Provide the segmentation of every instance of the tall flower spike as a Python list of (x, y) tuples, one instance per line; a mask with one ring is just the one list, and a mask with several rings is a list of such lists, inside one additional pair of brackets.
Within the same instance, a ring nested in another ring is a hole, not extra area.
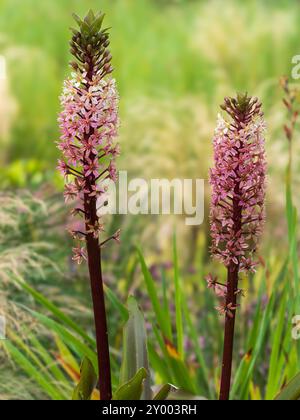
[(225, 298), (223, 303), (225, 318), (225, 334), (224, 353), (220, 400), (229, 399), (235, 319), (238, 306), (237, 303), (239, 275), (240, 271), (253, 272), (256, 264), (254, 257), (258, 240), (261, 234), (264, 220), (265, 185), (266, 169), (265, 146), (264, 134), (265, 130), (265, 124), (261, 110), (261, 103), (255, 98), (240, 94), (235, 98), (227, 98), (221, 108), (231, 117), (230, 122), (219, 116), (214, 138), (214, 158), (215, 164), (210, 173), (210, 183), (212, 187), (211, 219), (212, 254), (227, 267), (228, 275)]
[(99, 369), (99, 382), (101, 399), (106, 400), (111, 399), (111, 388), (110, 365), (108, 339), (101, 265), (101, 243), (99, 237), (104, 231), (103, 225), (100, 221), (97, 212), (97, 202), (104, 195), (106, 190), (102, 183), (106, 179), (116, 180), (116, 172), (115, 159), (118, 154), (119, 146), (115, 142), (118, 126), (118, 96), (115, 80), (109, 77), (113, 70), (111, 63), (112, 58), (108, 49), (109, 45), (109, 35), (107, 29), (102, 29), (104, 15), (100, 13), (96, 15), (91, 11), (82, 21), (76, 14), (74, 17), (80, 29), (72, 29), (71, 52), (75, 59), (71, 64), (74, 71), (71, 78), (65, 81), (61, 102), (62, 110), (59, 117), (61, 137), (58, 147), (61, 151), (63, 159), (59, 160), (58, 169), (66, 180), (64, 197), (66, 201), (74, 201), (74, 207), (71, 215), (83, 218), (85, 229), (80, 234), (71, 232), (73, 237), (79, 241), (83, 238), (86, 240), (86, 251), (82, 246), (82, 241), (74, 251), (74, 260), (81, 264), (87, 258), (89, 269), (94, 309)]

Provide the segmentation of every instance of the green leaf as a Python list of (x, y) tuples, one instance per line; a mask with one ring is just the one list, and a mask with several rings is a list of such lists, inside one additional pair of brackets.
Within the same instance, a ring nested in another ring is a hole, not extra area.
[[(264, 273), (263, 281), (260, 288), (253, 327), (249, 337), (247, 348), (247, 353), (240, 363), (235, 376), (231, 392), (231, 399), (239, 398), (240, 399), (246, 398), (251, 378), (258, 358), (261, 352), (268, 328), (272, 321), (272, 316), (276, 299), (276, 294), (272, 293), (266, 308), (262, 311), (262, 298), (265, 288), (266, 279)], [(277, 275), (274, 283), (273, 290), (277, 291), (279, 286), (285, 278), (287, 271), (287, 261), (285, 261), (282, 266)]]
[(66, 380), (65, 376), (61, 370), (57, 365), (57, 364), (56, 360), (53, 360), (53, 358), (49, 350), (44, 347), (37, 338), (36, 336), (28, 332), (28, 336), (30, 341), (31, 346), (33, 347), (38, 354), (42, 361), (44, 366), (46, 366), (51, 372), (57, 383), (61, 383), (61, 384), (65, 385)]
[(171, 392), (170, 393), (168, 399), (169, 400), (207, 400), (205, 397), (194, 395), (188, 392), (179, 389)]
[(198, 336), (198, 332), (193, 323), (186, 299), (186, 297), (183, 293), (183, 309), (188, 331), (189, 331), (189, 335), (193, 343), (194, 347), (195, 354), (197, 358), (199, 365), (199, 369), (201, 377), (204, 383), (205, 387), (209, 393), (210, 398), (213, 399), (215, 398), (215, 392), (210, 388), (209, 374), (206, 361), (203, 354), (201, 347), (199, 345)]
[(111, 289), (109, 289), (105, 284), (104, 287), (104, 291), (106, 296), (113, 306), (117, 309), (121, 316), (123, 321), (127, 322), (129, 317), (128, 309), (122, 304), (118, 298)]
[(155, 395), (153, 398), (153, 400), (166, 400), (172, 388), (173, 387), (169, 384), (164, 384)]
[(183, 361), (184, 359), (184, 336), (183, 331), (182, 308), (182, 303), (181, 290), (179, 272), (178, 260), (177, 249), (176, 236), (174, 233), (173, 242), (173, 248), (174, 270), (175, 296), (175, 301), (176, 321), (177, 343), (177, 349), (180, 356)]
[(284, 337), (285, 318), (286, 314), (287, 302), (287, 293), (285, 292), (281, 299), (281, 303), (279, 308), (277, 312), (278, 316), (276, 319), (276, 326), (272, 333), (271, 350), (272, 348), (268, 377), (265, 400), (273, 400), (275, 395), (278, 388), (278, 374), (282, 373), (282, 369), (279, 369), (280, 361), (280, 352), (282, 345)]
[[(123, 337), (123, 355), (120, 379), (121, 384), (130, 380), (139, 369), (143, 368), (149, 372), (147, 341), (145, 323), (143, 315), (140, 310), (135, 299), (131, 296), (128, 300), (129, 318), (127, 323), (124, 328)], [(150, 375), (148, 375), (145, 384), (142, 399), (151, 399)]]
[(148, 344), (148, 350), (149, 354), (150, 364), (153, 370), (158, 373), (163, 382), (165, 382), (169, 381), (172, 376), (172, 374), (170, 371), (168, 361), (164, 361), (166, 360), (160, 356), (156, 349), (154, 348), (150, 342)]
[(93, 24), (91, 29), (93, 33), (98, 33), (100, 31), (105, 15), (106, 14), (99, 14), (101, 15), (97, 16)]
[(168, 294), (169, 287), (168, 286), (165, 269), (162, 269), (161, 276), (162, 274), (162, 281), (163, 301), (163, 309), (165, 316), (166, 319), (166, 323), (168, 327), (169, 332), (167, 338), (172, 341), (172, 324), (170, 312), (170, 308)]
[(143, 386), (144, 382), (148, 375), (146, 370), (145, 368), (141, 368), (130, 381), (120, 386), (115, 393), (113, 397), (113, 400), (125, 400), (129, 401), (134, 400), (140, 400), (143, 392)]
[(77, 23), (80, 29), (82, 26), (83, 21), (81, 19), (77, 14), (73, 13), (72, 16)]
[(276, 400), (281, 400), (285, 401), (290, 400), (299, 400), (300, 398), (300, 373), (284, 388), (283, 389), (275, 399)]
[(80, 370), (80, 380), (73, 393), (72, 400), (90, 400), (92, 394), (97, 382), (97, 376), (92, 363), (86, 356), (82, 362)]
[(26, 282), (17, 280), (16, 278), (16, 282), (38, 302), (45, 308), (49, 310), (57, 319), (79, 335), (94, 348), (96, 347), (95, 341), (84, 332), (78, 325), (78, 324), (73, 321), (67, 316), (50, 301), (40, 293), (27, 284)]
[(95, 368), (97, 368), (97, 357), (93, 350), (92, 350), (75, 336), (69, 332), (66, 328), (50, 318), (44, 315), (31, 310), (26, 308), (32, 315), (53, 332), (54, 332), (66, 343), (79, 355), (83, 357), (84, 356), (88, 357), (92, 361)]
[(91, 8), (86, 16), (85, 15), (84, 21), (90, 26), (92, 25), (95, 19), (95, 17), (94, 13), (92, 9)]
[(179, 355), (176, 349), (171, 342), (163, 340), (160, 333), (154, 324), (152, 327), (155, 335), (156, 340), (160, 347), (163, 354), (163, 359), (162, 361), (168, 369), (171, 375), (165, 379), (169, 382), (174, 383), (177, 387), (185, 390), (196, 395), (197, 391), (197, 387), (195, 381), (195, 377), (192, 376), (189, 370), (184, 361), (180, 359)]
[(171, 339), (170, 334), (170, 327), (168, 324), (167, 318), (165, 316), (157, 294), (157, 287), (147, 267), (146, 263), (142, 254), (141, 250), (138, 248), (137, 250), (144, 278), (149, 296), (150, 297), (155, 314), (157, 322), (165, 337)]
[(21, 369), (24, 370), (29, 377), (38, 384), (49, 397), (54, 400), (60, 400), (64, 399), (61, 394), (56, 388), (49, 380), (48, 376), (43, 374), (37, 367), (8, 340), (6, 340), (3, 344)]

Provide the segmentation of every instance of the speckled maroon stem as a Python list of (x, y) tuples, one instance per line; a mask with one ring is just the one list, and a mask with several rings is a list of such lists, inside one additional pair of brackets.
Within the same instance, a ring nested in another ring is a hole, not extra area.
[[(229, 400), (230, 396), (232, 369), (233, 352), (236, 314), (236, 310), (239, 278), (239, 263), (237, 264), (231, 262), (228, 268), (227, 277), (227, 285), (226, 306), (231, 305), (234, 309), (230, 312), (230, 317), (226, 311), (225, 315), (224, 342), (222, 370), (220, 392), (220, 401)], [(235, 233), (239, 232), (242, 228), (242, 209), (239, 203), (240, 189), (240, 185), (238, 182), (235, 187), (235, 197), (233, 200), (233, 218), (234, 224), (233, 229)]]
[[(226, 313), (225, 318), (224, 347), (223, 354), (222, 371), (220, 393), (220, 400), (229, 400), (230, 394), (231, 381), (234, 338), (236, 311), (232, 311), (232, 317), (229, 317)], [(235, 308), (237, 301), (238, 279), (238, 268), (239, 267), (232, 263), (228, 269), (228, 291), (226, 301), (226, 305), (232, 304)]]
[[(107, 325), (105, 304), (103, 283), (101, 263), (101, 251), (98, 238), (94, 238), (93, 234), (91, 233), (87, 235), (86, 240), (87, 244), (88, 264), (90, 277), (91, 291), (93, 303), (94, 317), (96, 334), (97, 352), (99, 372), (100, 400), (111, 400), (112, 396), (111, 383), (110, 359), (108, 333)], [(97, 221), (96, 208), (96, 199), (85, 198), (85, 210), (86, 214), (90, 215), (90, 219), (89, 223), (93, 225)]]
[[(112, 395), (110, 357), (108, 332), (103, 282), (101, 258), (101, 248), (99, 243), (99, 239), (94, 237), (93, 232), (90, 232), (86, 236), (88, 263), (93, 304), (96, 338), (99, 378), (100, 400), (112, 400)], [(91, 197), (86, 193), (84, 199), (84, 204), (86, 228), (86, 232), (90, 231), (90, 226), (96, 226), (99, 220), (97, 214), (97, 202), (96, 197)], [(92, 191), (92, 186), (97, 185), (94, 175), (88, 182), (87, 189)], [(92, 80), (93, 72), (92, 60), (90, 60), (90, 71), (88, 74), (88, 80)], [(92, 132), (87, 135), (87, 138), (94, 133)]]

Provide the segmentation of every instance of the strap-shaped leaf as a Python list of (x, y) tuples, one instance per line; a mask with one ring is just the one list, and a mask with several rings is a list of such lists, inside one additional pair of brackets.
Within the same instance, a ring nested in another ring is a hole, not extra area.
[(276, 400), (281, 400), (285, 401), (290, 400), (299, 400), (300, 398), (300, 373), (286, 385), (275, 399)]
[(113, 397), (113, 400), (125, 400), (129, 401), (134, 400), (140, 400), (142, 395), (144, 384), (144, 382), (148, 375), (146, 369), (142, 368), (141, 368), (130, 381), (120, 386), (115, 393)]
[(80, 370), (80, 380), (73, 393), (72, 400), (90, 400), (94, 389), (96, 385), (97, 381), (97, 376), (94, 369), (93, 365), (89, 359), (85, 357), (82, 362)]
[[(140, 310), (136, 301), (132, 296), (128, 300), (129, 319), (124, 328), (123, 339), (123, 355), (120, 379), (120, 383), (123, 384), (127, 382), (132, 378), (133, 378), (137, 371), (142, 368), (149, 372), (147, 341), (146, 331), (144, 318), (142, 313)], [(142, 395), (142, 399), (149, 400), (152, 396), (150, 384), (150, 375), (147, 374)]]
[(173, 387), (169, 384), (165, 384), (160, 388), (154, 397), (153, 400), (166, 400), (169, 395), (170, 392), (172, 388)]

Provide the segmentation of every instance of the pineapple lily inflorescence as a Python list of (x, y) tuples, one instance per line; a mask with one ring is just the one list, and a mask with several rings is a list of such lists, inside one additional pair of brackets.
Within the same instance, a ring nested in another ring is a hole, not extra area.
[(102, 29), (104, 14), (95, 15), (91, 10), (83, 20), (74, 15), (80, 30), (72, 29), (71, 52), (75, 59), (71, 64), (74, 71), (71, 78), (65, 81), (63, 93), (61, 99), (62, 111), (59, 117), (61, 132), (61, 141), (57, 144), (64, 158), (59, 161), (58, 168), (65, 178), (65, 200), (75, 202), (72, 211), (73, 216), (82, 217), (83, 227), (70, 232), (79, 245), (73, 249), (74, 254), (73, 259), (80, 264), (84, 260), (88, 261), (94, 307), (99, 368), (99, 380), (101, 399), (111, 399), (110, 364), (101, 265), (101, 248), (110, 239), (119, 241), (119, 230), (110, 238), (99, 240), (105, 229), (99, 215), (100, 198), (106, 193), (105, 184), (106, 180), (116, 181), (117, 175), (115, 160), (119, 153), (119, 146), (115, 142), (118, 126), (118, 96), (114, 79), (109, 77), (113, 70), (111, 63), (111, 55), (108, 49), (109, 43), (109, 37), (107, 29)]
[(229, 399), (235, 318), (238, 307), (237, 300), (242, 291), (239, 287), (239, 272), (254, 272), (256, 264), (254, 257), (264, 220), (265, 185), (266, 167), (264, 134), (265, 130), (265, 124), (261, 110), (261, 104), (257, 98), (252, 98), (247, 95), (237, 95), (237, 98), (226, 98), (222, 108), (232, 119), (227, 121), (220, 116), (214, 138), (214, 158), (215, 164), (210, 174), (210, 181), (212, 188), (211, 222), (212, 244), (212, 254), (226, 266), (228, 274), (227, 284), (219, 283), (216, 278), (209, 276), (207, 280), (209, 288), (214, 289), (218, 297), (222, 298), (222, 303), (218, 310), (225, 315), (225, 332), (224, 355), (221, 386), (221, 399)]

